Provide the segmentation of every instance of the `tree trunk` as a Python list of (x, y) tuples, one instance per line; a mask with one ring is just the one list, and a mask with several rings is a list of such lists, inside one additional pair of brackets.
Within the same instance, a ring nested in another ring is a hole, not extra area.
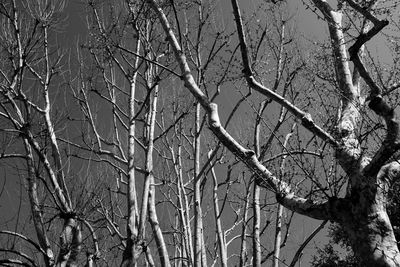
[[(386, 201), (382, 201), (382, 198), (376, 197), (365, 198), (363, 195), (358, 201), (351, 201), (350, 207), (351, 213), (349, 214), (344, 210), (345, 215), (342, 224), (349, 238), (353, 250), (360, 262), (361, 266), (400, 266), (400, 255), (392, 226), (386, 211)], [(355, 198), (359, 196), (351, 196)]]
[(400, 266), (400, 255), (393, 229), (386, 210), (387, 200), (387, 192), (391, 183), (400, 177), (400, 164), (395, 162), (384, 165), (374, 179), (367, 177), (359, 178), (364, 181), (360, 187), (352, 188), (351, 194), (345, 201), (343, 206), (338, 207), (339, 216), (338, 220), (347, 234), (353, 250), (359, 261), (361, 266)]
[[(375, 113), (384, 118), (387, 126), (387, 135), (379, 150), (371, 160), (364, 157), (357, 133), (359, 127), (360, 113), (357, 106), (360, 95), (354, 88), (348, 62), (341, 23), (342, 14), (336, 11), (324, 0), (312, 0), (317, 8), (322, 12), (328, 23), (333, 50), (339, 92), (343, 95), (341, 112), (337, 126), (338, 132), (337, 138), (318, 126), (312, 119), (311, 115), (300, 109), (275, 92), (256, 81), (251, 68), (250, 60), (241, 17), (238, 6), (237, 1), (232, 0), (239, 38), (245, 77), (249, 87), (266, 96), (285, 108), (300, 120), (302, 125), (316, 136), (330, 144), (335, 151), (337, 159), (349, 178), (350, 193), (344, 198), (329, 197), (322, 201), (297, 196), (285, 182), (275, 176), (257, 160), (256, 153), (240, 145), (223, 127), (220, 122), (217, 104), (211, 102), (195, 82), (188, 63), (165, 15), (153, 0), (148, 0), (157, 14), (161, 22), (182, 72), (185, 86), (196, 98), (208, 114), (210, 129), (223, 145), (227, 148), (256, 174), (257, 182), (262, 186), (276, 193), (278, 202), (288, 209), (315, 219), (324, 220), (329, 220), (337, 222), (344, 228), (348, 235), (355, 253), (359, 258), (361, 266), (400, 266), (400, 255), (394, 235), (392, 227), (386, 212), (387, 190), (393, 181), (400, 177), (400, 164), (396, 162), (382, 166), (400, 147), (400, 127), (394, 111), (382, 98), (379, 94), (380, 90), (366, 73), (362, 76), (365, 81), (370, 83), (372, 99), (368, 105)], [(360, 35), (356, 43), (368, 41), (386, 25), (388, 21), (379, 21), (372, 15), (360, 7), (361, 12), (367, 12), (368, 18), (377, 21), (377, 25), (364, 36)], [(358, 49), (354, 49), (354, 54), (358, 54)]]
[(388, 266), (386, 267), (400, 266), (400, 256), (393, 230), (385, 209), (384, 205), (372, 205), (375, 207), (371, 207), (374, 212), (362, 214), (356, 214), (350, 217), (344, 224), (344, 228), (350, 240), (352, 248), (360, 263), (360, 266)]
[(78, 256), (81, 250), (82, 236), (80, 228), (76, 218), (72, 217), (69, 217), (71, 215), (66, 215), (68, 217), (64, 218), (64, 223), (63, 230), (60, 237), (60, 251), (57, 262), (57, 267), (61, 267), (68, 266), (72, 267), (74, 266), (78, 266), (77, 259), (78, 261)]
[(260, 233), (260, 216), (261, 218), (260, 211), (260, 187), (255, 183), (254, 182), (253, 195), (253, 235), (252, 239), (253, 245), (253, 267), (260, 267), (261, 265), (261, 254)]
[[(138, 207), (136, 191), (135, 166), (134, 159), (135, 161), (135, 101), (137, 72), (135, 72), (131, 80), (129, 102), (129, 125), (128, 148), (128, 182), (127, 205), (128, 212), (127, 227), (127, 241), (125, 251), (124, 250), (121, 266), (136, 266), (136, 261), (142, 251), (142, 248), (138, 242), (137, 238), (138, 232), (137, 222), (138, 218)], [(139, 39), (136, 42), (136, 52), (140, 52), (140, 44)], [(134, 66), (137, 67), (140, 59), (136, 57)]]

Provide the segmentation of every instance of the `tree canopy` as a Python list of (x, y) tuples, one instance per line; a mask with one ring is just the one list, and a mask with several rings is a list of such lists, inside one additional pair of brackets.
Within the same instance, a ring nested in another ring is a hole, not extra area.
[[(0, 157), (4, 180), (0, 192), (1, 203), (18, 208), (10, 217), (0, 222), (0, 263), (6, 266), (226, 266), (296, 265), (312, 240), (329, 221), (335, 227), (331, 234), (334, 242), (343, 244), (351, 254), (342, 260), (328, 243), (313, 260), (314, 266), (400, 266), (400, 254), (397, 244), (398, 224), (399, 133), (398, 108), (399, 98), (400, 30), (399, 9), (397, 1), (311, 0), (294, 2), (278, 1), (255, 1), (252, 8), (241, 2), (128, 0), (122, 1), (104, 1), (90, 0), (80, 2), (83, 35), (72, 41), (65, 29), (70, 22), (68, 1), (33, 0), (0, 0), (0, 134), (1, 138)], [(300, 233), (296, 220), (300, 215), (320, 221), (293, 249), (286, 245)], [(318, 37), (301, 32), (297, 21), (306, 16), (313, 21)]]

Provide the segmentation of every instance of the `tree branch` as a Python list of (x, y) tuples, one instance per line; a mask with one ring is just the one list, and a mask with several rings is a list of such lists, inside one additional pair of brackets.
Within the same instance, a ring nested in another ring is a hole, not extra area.
[(253, 73), (250, 66), (250, 62), (246, 40), (244, 33), (242, 20), (237, 2), (237, 0), (231, 0), (234, 11), (235, 18), (242, 55), (243, 67), (243, 72), (249, 87), (266, 96), (279, 104), (284, 107), (290, 112), (300, 119), (303, 126), (316, 135), (325, 141), (329, 142), (334, 148), (339, 147), (339, 143), (331, 135), (314, 123), (310, 114), (303, 111), (278, 94), (272, 90), (262, 85), (254, 79)]
[[(154, 0), (147, 0), (157, 15), (167, 36), (167, 38), (174, 52), (177, 61), (181, 69), (183, 81), (185, 86), (199, 102), (208, 114), (210, 129), (223, 145), (226, 147), (246, 165), (252, 171), (256, 174), (256, 181), (259, 185), (276, 193), (279, 200), (282, 205), (301, 214), (309, 216), (318, 219), (332, 219), (329, 201), (320, 203), (295, 196), (291, 190), (289, 185), (276, 177), (258, 161), (257, 157), (253, 151), (245, 148), (238, 143), (221, 125), (219, 118), (217, 105), (210, 102), (205, 94), (199, 88), (194, 79), (184, 54), (163, 11), (158, 6)], [(302, 122), (322, 136), (333, 144), (337, 145), (336, 140), (313, 123), (309, 116), (292, 105), (287, 105), (288, 101), (272, 92), (274, 96), (282, 100), (280, 101), (285, 103), (288, 109), (295, 110), (301, 114)], [(265, 91), (260, 84), (261, 91)]]

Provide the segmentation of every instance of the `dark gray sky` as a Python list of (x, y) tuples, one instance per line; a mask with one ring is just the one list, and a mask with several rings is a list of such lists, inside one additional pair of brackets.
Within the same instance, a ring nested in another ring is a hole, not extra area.
[[(65, 13), (67, 17), (64, 31), (60, 34), (59, 38), (64, 48), (73, 48), (78, 40), (84, 40), (87, 32), (86, 17), (86, 5), (85, 1), (79, 0), (67, 0), (67, 5)], [(327, 28), (326, 23), (321, 20), (317, 20), (315, 14), (310, 11), (305, 9), (300, 0), (296, 1), (289, 1), (289, 13), (294, 15), (293, 19), (296, 20), (296, 24), (297, 30), (303, 34), (305, 39), (311, 40), (316, 39), (320, 40), (326, 38)], [(5, 221), (13, 222), (18, 217), (15, 217), (20, 206), (18, 193), (19, 195), (21, 184), (21, 178), (16, 171), (13, 173), (6, 173), (2, 171), (0, 173), (0, 190), (5, 181), (7, 185), (16, 184), (13, 186), (8, 186), (1, 196), (0, 202), (1, 226)], [(288, 255), (288, 260), (291, 260), (291, 256), (298, 247), (303, 241), (321, 222), (313, 220), (297, 214), (295, 221), (296, 228), (294, 229), (288, 244), (282, 251), (283, 255)], [(320, 233), (315, 241), (310, 243), (304, 252), (304, 257), (302, 266), (307, 266), (311, 257), (315, 252), (315, 246), (319, 246), (326, 241), (326, 231)], [(223, 16), (223, 23), (226, 25), (233, 24), (233, 21), (230, 0), (218, 0), (219, 7)], [(386, 61), (390, 60), (386, 47), (382, 41), (375, 41), (370, 49), (373, 51), (379, 50), (378, 54), (381, 60)], [(244, 12), (249, 13), (254, 11), (258, 8), (260, 0), (241, 0), (240, 4)]]

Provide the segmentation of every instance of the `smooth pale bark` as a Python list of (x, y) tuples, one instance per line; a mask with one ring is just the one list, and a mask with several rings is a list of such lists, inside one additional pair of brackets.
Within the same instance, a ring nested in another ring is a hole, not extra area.
[[(195, 267), (207, 266), (207, 259), (206, 255), (204, 238), (203, 227), (203, 216), (201, 204), (201, 186), (200, 165), (201, 139), (201, 130), (200, 119), (201, 107), (199, 102), (196, 106), (195, 121), (195, 132), (194, 149), (195, 153), (194, 158), (194, 209), (195, 207), (194, 216), (195, 225), (194, 248), (194, 253)], [(197, 83), (199, 86), (201, 83), (202, 75), (201, 38), (201, 34), (203, 22), (203, 10), (202, 0), (199, 0), (198, 11), (198, 18), (199, 22), (197, 32), (197, 38), (195, 48), (196, 51)]]
[(57, 179), (58, 183), (62, 190), (66, 201), (69, 207), (73, 206), (72, 205), (68, 189), (66, 185), (64, 172), (63, 169), (63, 165), (56, 136), (52, 120), (50, 114), (51, 110), (51, 106), (49, 94), (49, 89), (50, 81), (52, 74), (50, 68), (50, 62), (48, 46), (48, 26), (44, 26), (44, 42), (43, 49), (44, 47), (45, 64), (45, 68), (46, 72), (45, 77), (41, 79), (43, 84), (43, 95), (45, 102), (44, 115), (46, 126), (50, 140), (52, 155), (54, 162), (55, 168), (55, 172)]
[(279, 204), (277, 204), (277, 215), (275, 229), (275, 237), (274, 246), (273, 265), (274, 267), (278, 267), (279, 265), (280, 248), (281, 244), (282, 234), (282, 222), (283, 206)]
[(190, 222), (189, 205), (188, 201), (185, 187), (183, 179), (182, 165), (181, 150), (181, 144), (179, 144), (176, 159), (173, 151), (171, 152), (175, 168), (174, 168), (176, 175), (177, 179), (178, 195), (178, 205), (180, 217), (181, 228), (183, 233), (184, 245), (184, 253), (188, 262), (192, 265), (194, 260), (193, 254), (194, 254), (193, 250), (192, 233), (190, 226)]
[[(154, 183), (153, 164), (154, 137), (154, 133), (157, 110), (157, 105), (159, 86), (155, 85), (151, 103), (149, 109), (148, 115), (147, 132), (147, 138), (146, 166), (145, 170), (147, 174), (145, 178), (145, 187), (149, 186), (147, 194), (143, 193), (143, 198), (148, 197), (148, 203), (143, 204), (143, 208), (142, 212), (146, 213), (145, 207), (148, 209), (149, 219), (158, 250), (161, 266), (168, 267), (170, 266), (169, 256), (166, 244), (159, 223), (156, 210), (156, 192)], [(152, 74), (153, 69), (151, 66), (148, 71)], [(150, 84), (149, 88), (153, 88), (153, 84)], [(145, 216), (142, 216), (143, 224), (144, 222)], [(154, 72), (157, 73), (157, 68), (155, 68)], [(145, 199), (143, 199), (143, 203), (145, 203)]]
[[(57, 59), (52, 63), (52, 53), (49, 48), (49, 30), (52, 17), (59, 7), (50, 3), (46, 9), (40, 6), (29, 6), (40, 10), (40, 16), (36, 18), (36, 26), (40, 25), (43, 30), (40, 35), (28, 37), (24, 32), (29, 27), (21, 29), (22, 24), (18, 14), (16, 1), (11, 1), (11, 10), (13, 16), (8, 17), (14, 27), (15, 33), (16, 48), (18, 53), (18, 69), (9, 87), (9, 92), (3, 95), (10, 103), (10, 111), (4, 104), (2, 107), (8, 115), (8, 119), (20, 133), (25, 147), (28, 176), (28, 193), (32, 214), (33, 221), (40, 247), (45, 251), (45, 266), (66, 266), (77, 266), (77, 259), (81, 249), (82, 240), (80, 226), (74, 213), (65, 179), (64, 169), (65, 163), (62, 159), (53, 122), (51, 116), (50, 84), (56, 72), (53, 68), (59, 63)], [(60, 238), (60, 252), (55, 263), (54, 257), (44, 224), (41, 205), (39, 201), (38, 192), (37, 176), (40, 171), (36, 165), (44, 167), (46, 177), (50, 182), (47, 188), (64, 222)], [(23, 86), (25, 84), (23, 70), (28, 70), (33, 78), (30, 82), (35, 79), (43, 98), (36, 105), (33, 99), (28, 99)], [(35, 123), (43, 122), (43, 132), (48, 138), (52, 159), (47, 154), (41, 142), (31, 128)], [(40, 54), (43, 64), (36, 64), (30, 61), (31, 56), (27, 42), (36, 42), (41, 48), (35, 51)], [(16, 114), (17, 120), (13, 118), (10, 114)], [(44, 16), (48, 21), (44, 22)], [(28, 40), (23, 38), (33, 38)], [(39, 163), (35, 163), (36, 159)]]
[(42, 211), (40, 207), (40, 204), (37, 191), (37, 179), (35, 170), (34, 165), (34, 159), (31, 148), (27, 140), (24, 138), (24, 143), (26, 154), (26, 159), (28, 170), (28, 191), (29, 201), (31, 209), (33, 223), (36, 231), (36, 235), (38, 239), (40, 247), (46, 252), (44, 256), (44, 261), (47, 266), (53, 266), (55, 261), (54, 258), (54, 254), (51, 247), (43, 221)]
[(260, 204), (260, 196), (261, 190), (257, 183), (254, 183), (253, 188), (253, 234), (252, 238), (253, 246), (253, 267), (257, 267), (261, 266), (261, 253), (260, 234), (260, 223), (261, 219)]
[[(279, 265), (279, 260), (281, 244), (282, 234), (282, 224), (283, 206), (278, 203), (277, 208), (277, 213), (275, 231), (274, 253), (273, 258), (273, 265), (274, 267), (278, 267)], [(291, 132), (286, 135), (284, 143), (283, 142), (282, 152), (286, 151), (289, 140), (293, 133), (295, 129), (296, 125), (296, 123), (294, 123), (291, 129)], [(283, 180), (285, 175), (285, 164), (287, 156), (288, 155), (284, 155), (282, 158), (279, 171), (280, 179)]]
[[(129, 106), (129, 117), (128, 150), (128, 181), (127, 204), (128, 211), (127, 228), (127, 234), (128, 236), (125, 250), (124, 250), (122, 262), (121, 266), (136, 266), (136, 261), (142, 251), (142, 248), (137, 239), (138, 234), (137, 219), (138, 208), (136, 190), (135, 167), (135, 118), (135, 97), (137, 78), (137, 72), (136, 70), (130, 81)], [(140, 49), (140, 42), (137, 38), (136, 45), (136, 52), (139, 53)], [(140, 59), (136, 57), (134, 65), (136, 69)]]
[[(218, 182), (216, 174), (214, 169), (214, 165), (210, 162), (211, 169), (211, 173), (213, 180), (213, 194), (214, 214), (218, 241), (218, 245), (220, 253), (219, 255), (221, 267), (227, 267), (228, 265), (227, 251), (225, 235), (223, 231), (221, 220), (221, 213), (219, 205), (218, 190)], [(209, 151), (208, 156), (209, 160), (211, 158), (212, 152), (213, 151)]]
[(203, 266), (207, 266), (206, 261), (207, 263), (205, 248), (204, 244), (203, 229), (203, 224), (201, 202), (201, 177), (199, 177), (200, 167), (200, 104), (197, 104), (196, 108), (195, 121), (195, 126), (196, 132), (195, 131), (194, 149), (195, 151), (194, 164), (194, 212), (195, 235), (194, 236), (194, 266), (197, 267)]
[(249, 205), (250, 191), (251, 191), (249, 187), (248, 187), (246, 192), (245, 203), (243, 211), (243, 219), (242, 223), (241, 240), (241, 246), (239, 260), (239, 267), (245, 267), (248, 260), (247, 243), (246, 237), (247, 239), (247, 231), (248, 211)]
[[(138, 240), (145, 240), (145, 228), (147, 221), (147, 217), (148, 205), (150, 186), (153, 174), (152, 175), (153, 167), (153, 149), (154, 127), (156, 108), (157, 98), (158, 90), (157, 84), (155, 90), (157, 90), (154, 94), (151, 94), (148, 101), (148, 105), (145, 117), (144, 135), (146, 148), (145, 169), (146, 174), (144, 178), (141, 208), (139, 212)], [(144, 76), (147, 84), (146, 88), (152, 88), (153, 84), (151, 80), (153, 79), (153, 66), (151, 65), (147, 67), (147, 70)], [(147, 20), (146, 23), (147, 33), (148, 31), (148, 26), (149, 22)], [(145, 37), (148, 39), (149, 36)]]

